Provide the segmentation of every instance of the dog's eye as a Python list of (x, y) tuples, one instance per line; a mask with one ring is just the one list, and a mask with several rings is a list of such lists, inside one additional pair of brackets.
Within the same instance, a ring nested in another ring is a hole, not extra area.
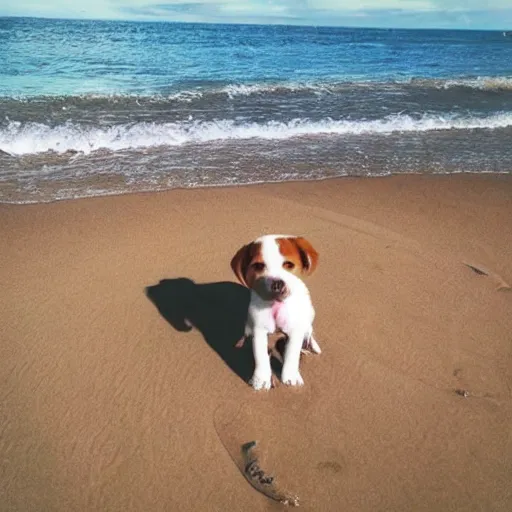
[(265, 264), (260, 262), (256, 262), (252, 264), (252, 267), (254, 270), (259, 272), (264, 270), (265, 268)]
[(283, 268), (288, 269), (286, 270), (291, 270), (295, 268), (295, 264), (293, 262), (289, 261), (285, 261), (283, 264)]

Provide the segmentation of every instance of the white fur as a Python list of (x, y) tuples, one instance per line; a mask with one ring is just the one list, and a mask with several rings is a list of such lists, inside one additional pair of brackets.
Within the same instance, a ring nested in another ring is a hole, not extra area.
[(268, 349), (268, 335), (280, 331), (287, 335), (288, 339), (285, 351), (281, 379), (284, 384), (295, 386), (304, 385), (299, 369), (300, 356), (303, 345), (315, 353), (321, 353), (320, 349), (312, 334), (312, 325), (315, 314), (307, 287), (302, 280), (282, 267), (285, 259), (279, 250), (276, 238), (294, 238), (287, 235), (267, 235), (256, 240), (262, 243), (262, 257), (266, 266), (265, 277), (283, 279), (290, 293), (283, 301), (278, 304), (271, 300), (265, 300), (252, 289), (245, 334), (248, 338), (251, 335), (255, 362), (255, 369), (251, 382), (254, 389), (270, 389), (272, 381), (272, 374)]

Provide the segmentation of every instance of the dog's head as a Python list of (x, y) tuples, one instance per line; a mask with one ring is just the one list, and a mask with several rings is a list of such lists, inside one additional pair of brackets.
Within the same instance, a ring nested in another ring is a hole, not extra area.
[(312, 274), (316, 268), (318, 261), (318, 253), (305, 238), (285, 235), (266, 235), (244, 246), (236, 253), (231, 262), (231, 266), (239, 281), (244, 285), (254, 290), (265, 300), (275, 300), (282, 301), (292, 293), (298, 280), (302, 277)]

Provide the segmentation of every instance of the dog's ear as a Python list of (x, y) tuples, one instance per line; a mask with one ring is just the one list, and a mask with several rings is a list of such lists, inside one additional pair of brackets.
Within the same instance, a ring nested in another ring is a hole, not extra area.
[(238, 251), (232, 259), (231, 263), (231, 267), (234, 273), (240, 282), (242, 284), (247, 287), (246, 274), (250, 262), (252, 251), (254, 245), (255, 244), (251, 243), (244, 246), (238, 250)]
[(318, 264), (319, 256), (318, 252), (315, 250), (309, 241), (302, 237), (297, 237), (293, 239), (293, 241), (297, 247), (299, 252), (302, 264), (302, 273), (306, 275), (311, 275), (315, 270)]

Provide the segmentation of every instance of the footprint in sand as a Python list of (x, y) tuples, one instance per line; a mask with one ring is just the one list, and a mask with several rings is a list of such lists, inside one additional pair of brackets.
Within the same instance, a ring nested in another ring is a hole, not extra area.
[(262, 432), (257, 420), (257, 414), (243, 407), (239, 407), (234, 414), (229, 406), (220, 406), (214, 414), (214, 425), (221, 442), (244, 477), (255, 489), (269, 498), (284, 505), (299, 506), (299, 497), (294, 493), (290, 492), (280, 485), (276, 477), (268, 472), (261, 466), (260, 459), (261, 453), (258, 449), (257, 437), (261, 438)]

